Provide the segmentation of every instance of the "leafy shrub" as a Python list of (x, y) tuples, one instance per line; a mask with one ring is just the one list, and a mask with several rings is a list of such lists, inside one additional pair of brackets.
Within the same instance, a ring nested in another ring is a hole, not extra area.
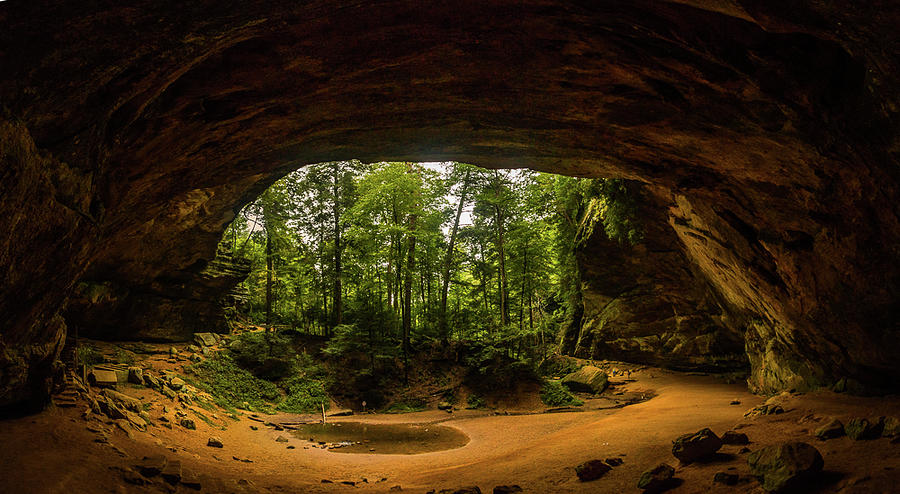
[(580, 368), (576, 360), (556, 355), (552, 355), (541, 362), (538, 368), (540, 375), (545, 376), (563, 376), (576, 371)]
[(258, 377), (272, 381), (289, 377), (295, 373), (295, 362), (293, 358), (293, 348), (290, 340), (283, 335), (272, 332), (260, 331), (241, 333), (229, 347), (235, 361), (242, 367), (249, 370)]
[(470, 394), (467, 399), (468, 408), (473, 409), (478, 409), (486, 407), (486, 402), (483, 398), (476, 394)]
[(582, 401), (572, 395), (557, 381), (545, 381), (541, 390), (541, 399), (546, 405), (555, 407), (564, 406), (578, 406), (583, 405)]
[(509, 357), (505, 349), (488, 344), (473, 347), (465, 358), (465, 363), (469, 370), (468, 380), (470, 384), (481, 390), (510, 388), (517, 382), (537, 379), (533, 369), (529, 362)]
[(321, 381), (316, 380), (300, 376), (295, 376), (282, 383), (282, 385), (287, 394), (286, 398), (278, 405), (277, 410), (292, 413), (306, 413), (320, 411), (323, 403), (327, 411), (329, 407), (329, 398)]
[(398, 401), (391, 404), (383, 413), (404, 413), (419, 412), (425, 410), (427, 404), (423, 401), (418, 399), (405, 399), (407, 400)]
[(96, 348), (89, 345), (81, 345), (77, 347), (77, 360), (79, 364), (90, 366), (105, 362), (105, 356)]

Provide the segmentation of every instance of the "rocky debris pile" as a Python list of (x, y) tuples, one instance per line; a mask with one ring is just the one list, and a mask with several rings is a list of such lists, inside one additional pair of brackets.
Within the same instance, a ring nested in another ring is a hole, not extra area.
[(753, 452), (748, 457), (751, 474), (755, 476), (766, 491), (773, 492), (783, 492), (803, 486), (815, 478), (823, 469), (824, 461), (818, 450), (809, 444), (801, 442), (789, 442), (781, 444), (769, 446)]
[(444, 489), (437, 491), (431, 490), (426, 494), (481, 494), (481, 489), (477, 486), (469, 486), (465, 487)]
[(762, 416), (771, 415), (781, 414), (785, 412), (784, 408), (778, 404), (772, 404), (764, 403), (745, 412), (744, 417), (747, 418), (754, 418)]
[(512, 494), (524, 491), (519, 485), (501, 485), (493, 487), (493, 494)]
[(723, 446), (723, 441), (713, 432), (709, 428), (705, 428), (695, 433), (689, 433), (678, 437), (673, 443), (672, 454), (684, 464), (688, 464), (700, 460), (707, 458), (717, 452)]
[(668, 489), (674, 486), (675, 474), (675, 469), (667, 464), (663, 463), (643, 472), (638, 480), (637, 487), (651, 493), (660, 492)]
[(152, 484), (155, 477), (159, 476), (165, 482), (173, 486), (180, 485), (200, 491), (202, 485), (198, 476), (191, 471), (183, 468), (179, 460), (170, 460), (162, 455), (146, 456), (129, 470), (123, 471), (123, 478), (127, 483), (137, 485), (145, 485)]
[(560, 381), (563, 386), (574, 392), (580, 392), (596, 394), (602, 393), (609, 385), (608, 376), (604, 371), (597, 367), (588, 365), (583, 367), (576, 371), (567, 375)]

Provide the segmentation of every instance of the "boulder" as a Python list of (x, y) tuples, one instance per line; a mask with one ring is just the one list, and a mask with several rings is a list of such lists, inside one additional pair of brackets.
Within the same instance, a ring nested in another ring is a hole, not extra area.
[(497, 486), (492, 490), (493, 494), (511, 494), (521, 492), (524, 490), (518, 485), (500, 485), (502, 486)]
[(213, 333), (195, 333), (193, 341), (200, 347), (207, 347), (216, 345), (218, 342), (218, 337)]
[(144, 385), (153, 389), (159, 389), (161, 384), (158, 378), (149, 374), (143, 374)]
[(716, 483), (721, 483), (726, 485), (733, 486), (737, 484), (739, 480), (739, 475), (731, 473), (725, 472), (718, 472), (714, 475), (713, 482)]
[(288, 439), (283, 436), (279, 435), (275, 440), (277, 442), (284, 443), (288, 442)]
[(196, 426), (195, 422), (191, 419), (187, 418), (182, 418), (179, 422), (180, 425), (185, 428), (191, 430), (195, 430)]
[(593, 459), (583, 463), (575, 467), (576, 474), (581, 481), (590, 481), (595, 480), (603, 476), (607, 472), (611, 470), (611, 467), (602, 461), (597, 459)]
[(900, 436), (900, 418), (892, 416), (883, 418), (882, 423), (882, 437), (891, 437)]
[(657, 492), (662, 491), (672, 484), (675, 472), (674, 468), (667, 464), (659, 464), (651, 469), (644, 471), (641, 475), (637, 484), (638, 488), (651, 492)]
[(770, 415), (774, 415), (784, 413), (784, 409), (781, 405), (772, 403), (767, 403), (762, 405), (761, 405), (747, 411), (744, 415), (745, 418), (755, 418), (761, 416)]
[(167, 458), (162, 455), (145, 456), (136, 466), (137, 470), (146, 477), (152, 477), (160, 474), (166, 466), (168, 462)]
[(143, 374), (143, 370), (138, 367), (128, 367), (128, 382), (134, 384), (143, 385), (144, 383)]
[(882, 430), (882, 424), (879, 422), (872, 423), (867, 418), (854, 418), (849, 421), (844, 428), (845, 432), (850, 439), (859, 440), (866, 440), (875, 439), (881, 436)]
[(784, 492), (804, 485), (812, 479), (822, 470), (824, 463), (822, 456), (817, 449), (807, 443), (799, 442), (790, 442), (782, 444), (769, 446), (753, 452), (748, 457), (748, 463), (752, 474), (757, 478), (764, 489), (770, 492)]
[(615, 467), (620, 465), (623, 464), (623, 460), (620, 458), (611, 457), (613, 458), (606, 458), (605, 463), (612, 467)]
[(837, 419), (832, 419), (827, 423), (816, 429), (814, 433), (816, 437), (822, 440), (832, 439), (843, 436), (845, 433), (843, 423)]
[(198, 475), (192, 471), (186, 469), (182, 469), (182, 476), (180, 481), (182, 485), (192, 489), (199, 490), (201, 489), (201, 482)]
[(111, 370), (93, 369), (91, 372), (89, 379), (93, 384), (99, 387), (114, 387), (118, 382), (118, 378), (116, 372)]
[(737, 445), (744, 445), (749, 444), (749, 439), (746, 434), (733, 431), (726, 431), (721, 438), (722, 444)]
[(221, 448), (224, 446), (220, 438), (213, 436), (208, 439), (207, 445), (208, 447)]
[(672, 454), (683, 463), (687, 464), (710, 456), (716, 452), (721, 448), (723, 443), (721, 439), (707, 427), (697, 432), (685, 434), (673, 441)]
[(452, 404), (446, 401), (440, 401), (442, 402), (438, 403), (437, 408), (440, 410), (452, 410), (453, 406)]
[(111, 389), (106, 389), (100, 394), (115, 403), (129, 410), (136, 412), (140, 412), (142, 409), (142, 401)]
[(167, 383), (170, 388), (175, 391), (179, 391), (184, 387), (185, 383), (181, 378), (177, 377), (172, 377)]
[(447, 489), (438, 490), (438, 494), (481, 494), (480, 488), (477, 486), (467, 486), (467, 487)]
[(607, 374), (597, 367), (591, 366), (585, 366), (578, 370), (563, 377), (560, 383), (572, 391), (598, 394), (605, 390), (608, 385), (608, 378)]

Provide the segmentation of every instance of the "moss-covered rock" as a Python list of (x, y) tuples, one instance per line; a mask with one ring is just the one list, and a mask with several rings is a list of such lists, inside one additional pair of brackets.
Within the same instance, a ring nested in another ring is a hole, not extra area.
[(585, 366), (577, 371), (569, 374), (562, 378), (561, 384), (566, 387), (571, 391), (598, 394), (603, 392), (609, 384), (608, 379), (608, 375), (602, 370), (593, 366)]
[(748, 461), (752, 475), (756, 476), (763, 488), (770, 492), (787, 492), (793, 489), (804, 485), (821, 471), (824, 465), (824, 461), (819, 451), (811, 445), (801, 442), (791, 442), (782, 444), (769, 446), (751, 453), (748, 457)]

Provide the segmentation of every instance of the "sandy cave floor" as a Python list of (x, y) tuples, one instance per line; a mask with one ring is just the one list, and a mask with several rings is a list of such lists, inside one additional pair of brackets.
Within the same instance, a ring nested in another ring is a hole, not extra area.
[[(885, 438), (858, 442), (845, 437), (821, 442), (810, 433), (830, 416), (846, 421), (855, 416), (897, 415), (900, 410), (900, 397), (862, 398), (826, 392), (781, 396), (784, 414), (745, 419), (742, 414), (765, 400), (747, 392), (742, 385), (725, 384), (715, 376), (690, 375), (652, 368), (633, 373), (633, 382), (621, 383), (614, 389), (637, 394), (651, 390), (657, 395), (648, 401), (621, 408), (596, 410), (610, 401), (590, 399), (585, 406), (589, 411), (568, 413), (539, 413), (532, 401), (524, 400), (525, 408), (490, 411), (459, 410), (452, 414), (436, 410), (406, 414), (370, 414), (330, 419), (376, 423), (439, 423), (461, 429), (471, 440), (462, 448), (414, 455), (345, 454), (311, 447), (309, 442), (275, 430), (245, 416), (222, 431), (197, 420), (197, 430), (152, 426), (145, 432), (131, 431), (131, 438), (114, 426), (108, 445), (94, 441), (97, 435), (87, 429), (94, 423), (81, 417), (83, 407), (50, 409), (37, 415), (0, 422), (0, 493), (198, 492), (181, 485), (172, 487), (156, 476), (150, 486), (126, 484), (121, 473), (146, 455), (165, 454), (199, 475), (203, 492), (315, 493), (320, 492), (386, 492), (399, 485), (404, 493), (476, 485), (488, 493), (497, 485), (518, 484), (527, 492), (554, 493), (641, 492), (635, 485), (642, 471), (661, 462), (670, 463), (683, 483), (669, 492), (764, 492), (750, 476), (742, 446), (725, 445), (713, 462), (680, 466), (671, 453), (671, 441), (678, 435), (708, 427), (718, 434), (736, 428), (750, 436), (749, 450), (788, 440), (803, 440), (817, 447), (825, 459), (825, 471), (811, 492), (896, 492), (900, 474), (900, 445)], [(593, 482), (579, 482), (573, 468), (584, 461), (618, 456), (625, 462)], [(714, 473), (722, 471), (741, 474), (741, 482), (733, 487), (713, 483)], [(207, 447), (209, 436), (222, 438), (223, 449)], [(263, 416), (272, 422), (296, 420), (296, 416)], [(289, 437), (289, 443), (275, 442), (277, 436)], [(141, 390), (124, 388), (125, 393), (138, 394)], [(356, 482), (354, 487), (340, 481)]]

